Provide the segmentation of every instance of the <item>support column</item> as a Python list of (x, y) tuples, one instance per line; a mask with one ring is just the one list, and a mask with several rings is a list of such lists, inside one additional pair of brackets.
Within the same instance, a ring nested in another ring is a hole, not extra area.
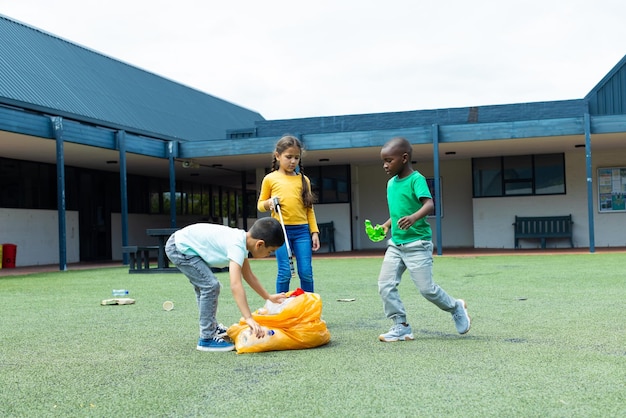
[[(126, 142), (126, 136), (125, 131), (116, 131), (116, 139), (119, 152), (120, 180), (121, 222), (121, 229), (122, 247), (128, 246), (128, 203), (127, 180)], [(129, 253), (122, 253), (123, 260), (122, 261), (123, 265), (129, 265)]]
[(176, 185), (175, 164), (175, 160), (177, 148), (177, 142), (173, 141), (167, 142), (167, 152), (169, 160), (169, 171), (170, 203), (170, 228), (176, 228)]
[(435, 203), (436, 229), (437, 255), (442, 255), (442, 234), (441, 211), (441, 205), (442, 199), (440, 195), (440, 177), (439, 154), (439, 124), (432, 124), (432, 131), (433, 152), (434, 170), (434, 180), (435, 194), (434, 199)]
[(57, 200), (58, 222), (59, 256), (59, 271), (67, 271), (67, 246), (66, 223), (66, 210), (65, 187), (64, 154), (63, 127), (63, 119), (60, 117), (51, 117), (52, 130), (56, 141), (56, 155), (57, 177)]
[(590, 253), (595, 253), (595, 238), (594, 217), (593, 204), (594, 198), (592, 177), (593, 179), (592, 166), (591, 141), (591, 131), (590, 116), (588, 112), (584, 116), (585, 144), (586, 166), (587, 197), (588, 210), (589, 248)]

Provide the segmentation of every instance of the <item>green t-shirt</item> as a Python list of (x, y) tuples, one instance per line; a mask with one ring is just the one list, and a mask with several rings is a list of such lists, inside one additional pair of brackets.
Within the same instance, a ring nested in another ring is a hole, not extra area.
[(419, 198), (432, 198), (425, 178), (421, 173), (414, 171), (410, 175), (400, 180), (396, 175), (388, 181), (387, 188), (387, 198), (391, 222), (391, 239), (396, 244), (404, 244), (419, 240), (432, 240), (432, 231), (430, 226), (425, 217), (417, 221), (408, 230), (403, 230), (397, 227), (398, 220), (415, 212), (423, 206)]

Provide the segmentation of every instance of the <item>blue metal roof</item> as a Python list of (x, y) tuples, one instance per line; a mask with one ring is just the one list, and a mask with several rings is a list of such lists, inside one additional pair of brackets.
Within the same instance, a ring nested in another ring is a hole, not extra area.
[(609, 115), (626, 114), (626, 55), (614, 67), (591, 91), (586, 97), (588, 101), (590, 114), (595, 115)]
[(417, 126), (429, 126), (433, 124), (446, 125), (455, 125), (555, 119), (581, 117), (585, 112), (585, 104), (583, 99), (573, 100), (469, 107), (382, 113), (304, 118), (300, 119), (260, 121), (256, 123), (258, 137), (280, 136), (286, 132), (301, 134), (316, 134), (338, 132), (368, 131), (411, 128)]
[(263, 119), (260, 114), (106, 56), (22, 23), (0, 15), (0, 103), (136, 133), (166, 139), (189, 141), (219, 139), (226, 138), (228, 130), (250, 128)]

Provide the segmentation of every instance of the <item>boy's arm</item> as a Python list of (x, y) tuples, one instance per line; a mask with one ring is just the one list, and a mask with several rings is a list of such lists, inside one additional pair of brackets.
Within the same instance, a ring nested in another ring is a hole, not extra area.
[(241, 277), (242, 277), (242, 269), (235, 261), (230, 261), (229, 265), (229, 269), (230, 287), (235, 301), (243, 317), (246, 322), (251, 318), (251, 310), (250, 310)]
[(429, 215), (433, 212), (434, 208), (434, 204), (431, 198), (422, 197), (420, 200), (423, 206), (418, 210), (410, 215), (403, 217), (398, 220), (398, 227), (404, 230), (410, 228), (414, 223), (423, 218)]
[(242, 274), (244, 279), (257, 294), (264, 300), (270, 299), (270, 294), (264, 288), (256, 276), (252, 271), (250, 265), (249, 260), (245, 258), (242, 269)]
[(391, 218), (388, 219), (388, 220), (384, 222), (381, 226), (383, 227), (384, 234), (387, 235), (391, 227)]
[[(265, 335), (265, 330), (253, 319), (249, 306), (241, 278), (242, 276), (242, 268), (236, 262), (232, 261), (229, 264), (230, 285), (232, 294), (239, 309), (240, 310), (245, 321), (250, 328), (252, 333), (258, 338), (263, 338)], [(244, 260), (244, 267), (248, 261)]]
[(242, 282), (242, 275), (246, 282), (250, 285), (255, 292), (265, 300), (268, 299), (275, 303), (281, 303), (285, 298), (285, 294), (279, 294), (271, 295), (265, 290), (260, 282), (250, 268), (249, 260), (245, 259), (241, 268), (235, 261), (230, 261), (229, 268), (231, 291), (238, 307), (242, 314), (245, 321), (250, 327), (252, 331), (258, 338), (262, 338), (265, 334), (264, 329), (253, 319)]
[(268, 299), (274, 303), (282, 303), (285, 299), (285, 293), (269, 294), (262, 285), (254, 273), (252, 271), (248, 259), (245, 259), (243, 264), (242, 273), (244, 279), (253, 289), (260, 296), (265, 300), (269, 300)]

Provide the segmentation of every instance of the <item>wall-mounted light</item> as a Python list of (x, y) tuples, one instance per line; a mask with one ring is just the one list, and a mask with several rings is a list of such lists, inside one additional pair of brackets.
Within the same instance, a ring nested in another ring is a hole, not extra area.
[(446, 154), (444, 155), (456, 155), (456, 152), (454, 151), (449, 151), (444, 153)]
[(576, 143), (575, 148), (584, 148), (585, 146), (585, 144), (577, 144)]
[(321, 158), (320, 157), (319, 162), (329, 162), (329, 158)]
[(182, 162), (182, 167), (186, 169), (193, 168), (199, 168), (200, 166), (199, 164), (191, 160), (186, 160)]
[(115, 160), (109, 160), (105, 162), (107, 163), (105, 164), (116, 164), (119, 162)]

